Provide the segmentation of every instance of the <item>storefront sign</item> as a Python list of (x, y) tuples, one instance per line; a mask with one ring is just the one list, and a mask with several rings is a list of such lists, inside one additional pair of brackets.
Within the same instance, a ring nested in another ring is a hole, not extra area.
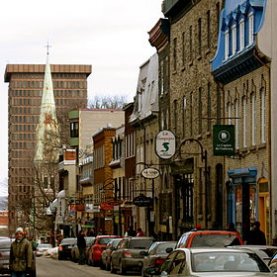
[(159, 132), (156, 137), (156, 154), (162, 159), (169, 159), (175, 154), (176, 148), (176, 140), (175, 136), (171, 131), (167, 130), (162, 130), (164, 131)]
[(146, 168), (142, 170), (141, 174), (144, 178), (149, 179), (153, 179), (157, 178), (160, 174), (159, 170), (155, 168), (151, 167), (147, 168)]
[(148, 197), (146, 197), (146, 196), (142, 194), (138, 196), (133, 199), (133, 204), (140, 207), (146, 207), (151, 205), (152, 203), (152, 198)]
[(235, 130), (234, 125), (214, 125), (213, 128), (213, 141), (214, 155), (217, 156), (233, 156), (235, 153)]

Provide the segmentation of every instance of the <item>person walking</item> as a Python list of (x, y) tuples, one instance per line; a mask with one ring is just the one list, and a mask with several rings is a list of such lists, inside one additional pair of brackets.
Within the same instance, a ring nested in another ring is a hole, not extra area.
[(261, 230), (260, 229), (260, 223), (261, 222), (257, 221), (252, 224), (252, 229), (250, 231), (246, 240), (246, 244), (249, 245), (266, 245), (266, 240), (264, 232)]
[(79, 252), (79, 263), (80, 265), (85, 264), (85, 258), (86, 244), (85, 235), (83, 230), (81, 230), (78, 235), (77, 240), (77, 245)]
[(138, 237), (140, 237), (144, 236), (144, 233), (141, 228), (139, 228), (138, 227), (137, 232), (136, 236)]
[(9, 265), (11, 272), (11, 277), (26, 277), (27, 273), (31, 271), (31, 270), (33, 255), (31, 243), (25, 238), (23, 228), (19, 226), (16, 230), (15, 235), (15, 239), (12, 243), (10, 249), (10, 254)]

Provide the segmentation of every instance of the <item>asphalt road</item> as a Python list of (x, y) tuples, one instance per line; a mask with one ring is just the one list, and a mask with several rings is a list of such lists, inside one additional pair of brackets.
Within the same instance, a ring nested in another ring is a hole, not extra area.
[[(57, 260), (47, 257), (37, 257), (36, 260), (37, 273), (37, 277), (85, 277), (89, 276), (102, 277), (115, 277), (115, 276), (119, 277), (121, 275), (112, 274), (108, 271), (102, 270), (98, 267), (94, 267), (86, 265), (80, 265), (71, 261), (63, 261)], [(128, 276), (139, 277), (129, 272)]]

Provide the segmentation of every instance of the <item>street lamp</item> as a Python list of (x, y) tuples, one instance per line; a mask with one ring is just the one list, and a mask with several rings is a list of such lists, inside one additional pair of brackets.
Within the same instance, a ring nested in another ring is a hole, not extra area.
[(177, 155), (182, 159), (181, 153), (181, 149), (184, 144), (196, 142), (200, 148), (201, 161), (204, 162), (204, 173), (205, 199), (205, 228), (208, 228), (208, 169), (207, 162), (208, 164), (207, 157), (207, 150), (204, 150), (203, 146), (199, 140), (194, 138), (187, 138), (189, 139), (184, 139), (181, 141), (177, 151)]

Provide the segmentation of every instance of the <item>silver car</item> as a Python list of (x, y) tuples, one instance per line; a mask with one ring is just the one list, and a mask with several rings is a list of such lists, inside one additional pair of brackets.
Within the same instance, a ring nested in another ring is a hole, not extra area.
[(128, 270), (136, 271), (140, 273), (143, 265), (144, 256), (141, 252), (144, 250), (148, 250), (151, 245), (154, 241), (154, 237), (124, 237), (120, 242), (117, 249), (112, 253), (111, 258), (110, 271), (113, 273), (117, 271), (121, 274), (124, 274)]
[(269, 266), (273, 273), (274, 272), (277, 276), (277, 251), (273, 256), (269, 262)]
[(254, 251), (246, 249), (216, 248), (178, 248), (169, 254), (166, 260), (161, 266), (160, 275), (163, 276), (173, 276), (175, 275), (201, 277), (202, 276), (239, 277), (251, 276), (260, 277), (271, 277), (276, 276), (270, 270), (269, 268), (263, 261)]

